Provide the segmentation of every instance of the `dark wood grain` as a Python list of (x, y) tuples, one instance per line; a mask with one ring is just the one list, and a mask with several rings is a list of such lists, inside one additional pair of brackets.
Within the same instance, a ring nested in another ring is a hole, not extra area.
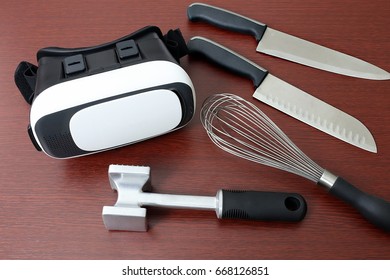
[[(390, 236), (372, 226), (346, 205), (325, 193), (311, 182), (297, 176), (245, 161), (227, 154), (215, 147), (208, 139), (199, 121), (199, 109), (204, 99), (212, 93), (231, 92), (251, 100), (253, 89), (251, 81), (232, 75), (197, 58), (183, 58), (182, 65), (191, 77), (196, 89), (198, 109), (194, 118), (188, 126), (176, 132), (123, 148), (86, 157), (68, 160), (55, 160), (35, 151), (26, 133), (29, 109), (13, 83), (13, 72), (20, 60), (35, 61), (35, 53), (40, 48), (49, 46), (76, 47), (100, 44), (123, 36), (147, 25), (158, 25), (164, 32), (172, 28), (180, 28), (187, 40), (196, 35), (208, 37), (229, 47), (261, 65), (280, 78), (351, 114), (364, 122), (374, 136), (378, 147), (378, 154), (373, 154), (353, 147), (292, 119), (261, 103), (257, 103), (308, 155), (321, 165), (365, 190), (390, 200), (389, 175), (390, 154), (389, 111), (390, 100), (389, 81), (372, 81), (347, 77), (313, 69), (255, 52), (256, 43), (253, 38), (221, 30), (202, 23), (187, 22), (186, 8), (192, 1), (32, 1), (4, 2), (0, 11), (0, 144), (0, 212), (0, 259), (390, 259)], [(299, 192), (307, 199), (309, 209), (306, 219), (298, 224), (216, 220), (214, 213), (180, 210), (148, 209), (150, 229), (147, 233), (109, 232), (103, 226), (101, 214), (103, 205), (114, 205), (117, 195), (110, 190), (107, 175), (108, 165), (113, 163), (151, 166), (155, 192), (186, 194), (213, 195), (221, 187), (231, 188)], [(244, 14), (275, 28), (356, 56), (385, 69), (390, 70), (389, 14), (390, 6), (387, 0), (365, 1), (319, 1), (315, 0), (295, 1), (216, 1), (207, 2)]]

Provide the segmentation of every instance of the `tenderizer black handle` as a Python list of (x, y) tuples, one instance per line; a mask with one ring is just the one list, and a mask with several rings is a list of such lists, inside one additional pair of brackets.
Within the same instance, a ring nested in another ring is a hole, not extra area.
[(366, 193), (358, 189), (339, 176), (329, 191), (329, 192), (352, 206), (360, 212), (365, 218), (378, 227), (386, 231), (386, 232), (390, 232), (390, 203), (382, 199)]
[(268, 73), (268, 71), (251, 61), (229, 49), (209, 39), (197, 36), (190, 39), (187, 45), (190, 54), (200, 54), (206, 58), (210, 61), (224, 68), (242, 76), (249, 78), (253, 81), (255, 87), (257, 88), (261, 83), (264, 79)]
[(222, 218), (231, 218), (255, 220), (274, 221), (283, 221), (296, 222), (300, 221), (305, 217), (307, 209), (306, 201), (301, 195), (293, 193), (270, 192), (250, 191), (242, 191), (222, 190)]
[(189, 6), (187, 10), (188, 18), (192, 21), (203, 21), (218, 27), (221, 28), (245, 34), (252, 35), (256, 38), (257, 41), (260, 41), (267, 27), (265, 24), (255, 21), (246, 17), (224, 9), (209, 5), (200, 3), (194, 3)]

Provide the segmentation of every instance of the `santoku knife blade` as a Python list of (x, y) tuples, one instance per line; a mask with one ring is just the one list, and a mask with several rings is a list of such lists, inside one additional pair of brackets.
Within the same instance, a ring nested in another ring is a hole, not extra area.
[(201, 54), (211, 61), (225, 68), (238, 74), (252, 79), (256, 88), (253, 97), (297, 119), (309, 125), (335, 137), (353, 145), (368, 151), (376, 153), (377, 149), (374, 139), (370, 132), (359, 120), (332, 106), (287, 83), (271, 74), (266, 70), (229, 49), (203, 37), (193, 37), (187, 44), (190, 54)]
[(227, 10), (205, 4), (195, 3), (188, 7), (187, 13), (188, 17), (191, 21), (203, 21), (225, 29), (254, 36), (258, 42), (257, 51), (263, 53), (278, 57), (308, 66), (336, 73), (354, 77), (376, 80), (386, 80), (390, 79), (390, 73), (380, 68), (355, 57), (327, 48), (299, 38), (273, 29), (262, 23)]

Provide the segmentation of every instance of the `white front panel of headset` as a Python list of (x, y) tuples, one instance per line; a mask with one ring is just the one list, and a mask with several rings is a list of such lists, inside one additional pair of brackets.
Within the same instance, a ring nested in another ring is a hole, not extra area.
[(77, 112), (70, 120), (70, 130), (72, 137), (79, 148), (86, 151), (95, 151), (119, 146), (153, 137), (167, 132), (177, 127), (182, 118), (182, 109), (180, 101), (177, 95), (171, 90), (160, 89), (129, 96), (102, 103), (88, 107)]
[(37, 96), (32, 105), (30, 115), (30, 122), (33, 127), (40, 118), (53, 113), (91, 102), (108, 98), (118, 95), (150, 88), (172, 83), (183, 83), (189, 85), (194, 93), (192, 82), (186, 72), (177, 64), (167, 61), (152, 61), (143, 63), (113, 70), (64, 82), (50, 87), (45, 90)]

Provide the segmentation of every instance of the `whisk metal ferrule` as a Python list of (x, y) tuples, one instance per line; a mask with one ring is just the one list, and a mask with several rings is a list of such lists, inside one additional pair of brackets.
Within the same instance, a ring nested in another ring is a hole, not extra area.
[(325, 169), (317, 184), (324, 187), (328, 190), (330, 190), (334, 185), (338, 177), (339, 176), (337, 176), (326, 170)]

